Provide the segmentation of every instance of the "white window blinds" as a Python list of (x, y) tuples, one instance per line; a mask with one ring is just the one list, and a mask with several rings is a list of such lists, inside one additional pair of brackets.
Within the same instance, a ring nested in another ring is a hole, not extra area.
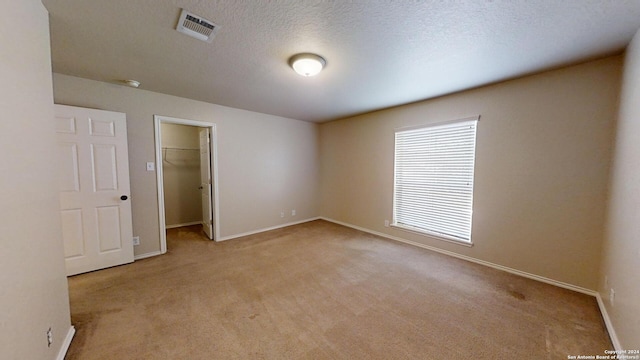
[(471, 232), (476, 129), (479, 117), (442, 124), (406, 130), (398, 130), (395, 134), (395, 169), (393, 225), (415, 231), (427, 233), (449, 239), (471, 243)]

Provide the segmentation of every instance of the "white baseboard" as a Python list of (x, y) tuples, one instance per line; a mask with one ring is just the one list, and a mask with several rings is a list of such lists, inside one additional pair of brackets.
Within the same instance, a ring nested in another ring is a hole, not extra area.
[(169, 229), (176, 228), (180, 227), (196, 225), (202, 224), (202, 221), (196, 221), (194, 222), (183, 223), (177, 224), (168, 225), (164, 228)]
[(69, 348), (75, 333), (75, 329), (74, 326), (70, 326), (70, 327), (64, 340), (62, 344), (61, 345), (60, 349), (56, 358), (58, 360), (64, 360), (64, 359)]
[(401, 242), (436, 252), (489, 267), (507, 272), (531, 279), (574, 291), (593, 296), (597, 295), (596, 291), (571, 284), (551, 279), (519, 270), (478, 259), (438, 248), (382, 233), (325, 217), (320, 217), (320, 219), (348, 227), (375, 235), (392, 240)]
[(601, 314), (605, 323), (606, 328), (609, 334), (610, 338), (615, 350), (619, 351), (623, 350), (616, 333), (611, 320), (609, 316), (600, 293), (596, 293), (596, 297)]
[[(320, 217), (315, 217), (298, 221), (260, 229), (253, 231), (237, 234), (232, 235), (220, 238), (216, 241), (224, 241), (246, 236), (252, 235), (272, 230), (283, 228), (320, 219)], [(139, 260), (160, 255), (164, 254), (160, 251), (153, 252), (142, 254), (134, 256), (134, 260)]]
[(134, 261), (156, 256), (161, 255), (162, 255), (162, 252), (158, 251), (154, 251), (154, 252), (147, 253), (134, 256)]
[(224, 241), (242, 237), (256, 234), (272, 230), (274, 230), (299, 224), (317, 220), (322, 219), (319, 217), (313, 217), (315, 218), (310, 218), (299, 221), (283, 224), (271, 227), (259, 229), (257, 230), (243, 233), (222, 237), (216, 241)]

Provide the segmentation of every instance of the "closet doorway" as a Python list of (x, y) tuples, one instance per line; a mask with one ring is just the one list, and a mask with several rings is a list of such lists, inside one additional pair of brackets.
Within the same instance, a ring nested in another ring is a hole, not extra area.
[(216, 128), (215, 124), (199, 121), (180, 119), (155, 115), (154, 122), (156, 153), (160, 237), (161, 241), (161, 253), (166, 253), (167, 249), (166, 240), (166, 228), (202, 224), (203, 232), (212, 240), (217, 240), (219, 236), (218, 222), (216, 140)]

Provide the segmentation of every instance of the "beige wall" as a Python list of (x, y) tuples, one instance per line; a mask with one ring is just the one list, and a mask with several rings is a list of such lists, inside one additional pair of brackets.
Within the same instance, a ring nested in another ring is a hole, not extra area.
[[(597, 287), (612, 136), (620, 78), (621, 60), (619, 56), (535, 75), (426, 101), (327, 123), (321, 125), (321, 216), (453, 252), (591, 290)], [(481, 114), (477, 132), (477, 150), (472, 238), (475, 245), (470, 248), (384, 226), (384, 220), (392, 218), (394, 128), (462, 118)]]
[[(153, 160), (153, 114), (218, 123), (221, 236), (226, 237), (317, 216), (323, 216), (590, 289), (599, 288), (623, 349), (639, 348), (640, 287), (637, 278), (637, 264), (640, 253), (638, 208), (640, 175), (640, 37), (637, 33), (627, 52), (615, 148), (610, 150), (622, 58), (614, 57), (418, 103), (318, 125), (56, 74), (56, 103), (126, 112), (128, 120), (134, 231), (143, 240), (137, 254), (159, 251), (155, 173), (144, 171), (145, 162)], [(0, 146), (5, 154), (0, 160), (2, 198), (0, 274), (0, 358), (55, 359), (70, 328), (68, 300), (59, 217), (57, 191), (55, 186), (54, 147), (53, 117), (47, 12), (38, 0), (5, 3), (0, 33), (3, 55), (0, 59), (0, 96), (6, 120), (2, 122)], [(473, 237), (474, 247), (468, 248), (384, 227), (383, 220), (391, 218), (391, 193), (393, 178), (393, 128), (481, 114), (478, 138)], [(610, 156), (613, 160), (607, 226), (604, 230), (607, 176)], [(45, 333), (50, 326), (54, 333), (53, 347), (47, 347)], [(598, 272), (601, 256), (601, 233), (605, 234), (601, 277)], [(616, 303), (608, 303), (609, 287), (616, 289)], [(299, 214), (292, 218), (289, 211), (295, 208)], [(322, 196), (319, 212), (317, 188)]]
[[(627, 49), (624, 69), (616, 138), (611, 177), (610, 193), (604, 247), (604, 257), (600, 281), (599, 291), (614, 327), (622, 349), (640, 349), (640, 176), (640, 30)], [(615, 299), (613, 304), (609, 302), (609, 289), (615, 290)]]
[[(154, 161), (154, 141), (153, 114), (216, 123), (217, 133), (220, 228), (222, 238), (315, 217), (318, 215), (317, 197), (318, 179), (318, 150), (317, 146), (318, 126), (312, 123), (236, 109), (137, 89), (58, 74), (54, 74), (54, 97), (56, 103), (123, 112), (127, 114), (127, 121), (134, 235), (140, 236), (141, 245), (136, 247), (136, 255), (160, 251), (155, 172), (146, 172), (145, 162)], [(297, 216), (291, 216), (291, 209), (297, 209)], [(279, 213), (284, 210), (286, 216), (282, 219)]]
[(200, 175), (199, 127), (163, 123), (161, 127), (163, 154), (163, 178), (166, 227), (202, 221), (202, 199), (199, 187), (201, 182)]
[[(0, 196), (2, 200), (0, 224), (0, 309), (0, 359), (55, 359), (70, 328), (69, 301), (65, 272), (57, 187), (54, 164), (55, 144), (49, 39), (48, 14), (39, 0), (22, 1), (2, 1), (3, 10), (0, 14), (0, 42), (2, 49), (0, 60), (0, 98), (3, 119), (0, 124)], [(47, 346), (46, 332), (51, 326), (55, 340), (51, 347)]]

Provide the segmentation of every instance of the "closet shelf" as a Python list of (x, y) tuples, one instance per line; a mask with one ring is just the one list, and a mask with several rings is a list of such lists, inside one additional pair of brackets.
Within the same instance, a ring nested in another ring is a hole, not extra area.
[(162, 157), (163, 163), (175, 166), (185, 167), (196, 167), (200, 165), (200, 149), (198, 148), (165, 147), (162, 147)]

